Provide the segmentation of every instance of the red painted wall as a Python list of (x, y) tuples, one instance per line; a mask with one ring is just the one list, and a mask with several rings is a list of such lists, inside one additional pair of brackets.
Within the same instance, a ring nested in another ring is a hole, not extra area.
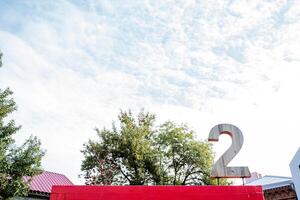
[(94, 200), (222, 200), (226, 199), (231, 200), (263, 200), (263, 192), (261, 186), (53, 186), (52, 191), (50, 196), (50, 200), (89, 200), (87, 199)]

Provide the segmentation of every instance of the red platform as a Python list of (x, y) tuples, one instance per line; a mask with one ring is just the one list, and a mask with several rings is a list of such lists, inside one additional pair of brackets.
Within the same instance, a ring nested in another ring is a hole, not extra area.
[(52, 191), (50, 196), (50, 200), (112, 200), (222, 200), (226, 199), (231, 200), (264, 200), (263, 193), (261, 186), (53, 186)]

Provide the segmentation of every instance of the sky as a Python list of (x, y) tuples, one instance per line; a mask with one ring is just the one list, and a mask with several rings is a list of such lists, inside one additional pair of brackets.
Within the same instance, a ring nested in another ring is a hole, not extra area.
[[(206, 140), (210, 130), (215, 124), (230, 123), (240, 128), (244, 136), (244, 144), (240, 152), (231, 162), (229, 166), (248, 166), (251, 172), (256, 171), (266, 175), (290, 176), (289, 164), (300, 145), (299, 127), (300, 99), (299, 89), (300, 83), (300, 20), (300, 2), (296, 0), (169, 0), (162, 1), (156, 0), (135, 1), (131, 0), (47, 0), (43, 1), (21, 0), (0, 0), (0, 50), (3, 54), (3, 66), (0, 70), (0, 89), (10, 87), (14, 92), (13, 96), (18, 106), (18, 111), (11, 116), (23, 127), (15, 137), (18, 145), (31, 135), (37, 136), (42, 141), (42, 146), (47, 152), (42, 164), (45, 170), (62, 173), (69, 177), (74, 183), (83, 184), (83, 180), (79, 178), (83, 144), (92, 138), (96, 138), (95, 128), (111, 127), (112, 121), (116, 121), (120, 109), (126, 110), (131, 109), (135, 114), (143, 108), (157, 116), (157, 125), (167, 120), (186, 124), (195, 131), (198, 139)], [(213, 146), (217, 158), (231, 145), (230, 137), (224, 135)]]

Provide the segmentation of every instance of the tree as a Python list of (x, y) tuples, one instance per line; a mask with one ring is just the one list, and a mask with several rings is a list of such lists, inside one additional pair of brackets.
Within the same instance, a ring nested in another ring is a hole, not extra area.
[(113, 124), (112, 130), (103, 129), (103, 130), (96, 129), (98, 135), (100, 139), (99, 141), (94, 141), (90, 140), (84, 147), (83, 153), (85, 158), (82, 164), (82, 168), (87, 184), (101, 184), (105, 185), (118, 184), (143, 185), (148, 184), (152, 181), (151, 178), (150, 169), (153, 164), (152, 159), (154, 159), (155, 151), (153, 148), (153, 135), (154, 133), (153, 128), (154, 116), (148, 113), (140, 113), (137, 122), (136, 121), (130, 112), (122, 112), (119, 116), (120, 126), (120, 130)]
[(197, 141), (194, 137), (193, 131), (189, 130), (187, 126), (179, 126), (171, 122), (167, 122), (161, 126), (156, 140), (157, 146), (161, 153), (160, 162), (160, 167), (165, 174), (167, 174), (167, 178), (163, 184), (171, 185), (206, 185), (211, 184), (210, 177), (209, 179), (212, 163), (213, 165), (213, 153), (211, 147), (211, 145), (206, 142)]
[[(29, 189), (28, 182), (25, 181), (24, 177), (26, 176), (31, 177), (37, 174), (41, 171), (41, 160), (44, 154), (40, 147), (40, 141), (35, 137), (31, 137), (25, 141), (23, 145), (17, 147), (14, 143), (13, 135), (22, 127), (16, 126), (14, 120), (10, 120), (7, 118), (9, 114), (16, 110), (16, 104), (12, 98), (11, 99), (12, 91), (8, 88), (4, 90), (0, 90), (0, 200), (5, 199), (9, 199), (16, 196), (23, 196), (27, 195)], [(0, 68), (2, 64), (2, 55), (0, 52)]]
[(94, 185), (186, 185), (201, 185), (216, 184), (209, 177), (213, 162), (213, 154), (211, 145), (206, 142), (196, 140), (193, 131), (189, 130), (187, 126), (181, 125), (177, 125), (172, 122), (167, 122), (157, 128), (154, 127), (155, 115), (141, 111), (135, 119), (130, 111), (126, 112), (121, 111), (119, 118), (120, 127), (118, 128), (114, 123), (111, 130), (105, 129), (100, 130), (96, 129), (99, 140), (90, 140), (85, 144), (82, 151), (84, 158), (81, 168), (87, 184)]

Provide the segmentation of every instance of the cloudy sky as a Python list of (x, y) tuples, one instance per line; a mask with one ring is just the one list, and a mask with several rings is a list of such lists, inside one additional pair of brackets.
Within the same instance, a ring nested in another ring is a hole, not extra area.
[[(80, 152), (83, 143), (95, 136), (94, 128), (110, 127), (112, 121), (116, 120), (120, 109), (131, 109), (136, 112), (143, 108), (157, 115), (158, 123), (167, 120), (188, 124), (196, 132), (199, 139), (206, 139), (211, 128), (218, 123), (233, 123), (243, 131), (245, 141), (241, 152), (230, 164), (236, 166), (249, 166), (250, 170), (272, 175), (290, 176), (289, 163), (300, 144), (300, 96), (299, 92), (300, 82), (300, 2), (296, 0), (204, 0), (145, 1), (77, 0), (36, 1), (24, 0), (0, 0), (0, 51), (4, 53), (3, 66), (0, 70), (0, 85), (2, 89), (9, 86), (14, 92), (14, 97), (19, 109), (13, 116), (22, 127), (16, 138), (19, 143), (32, 134), (38, 136), (47, 152), (43, 162), (43, 169), (66, 174), (74, 183), (83, 183), (78, 177), (82, 156)], [(213, 145), (218, 157), (229, 147), (231, 141), (228, 136), (222, 136), (219, 143)]]

